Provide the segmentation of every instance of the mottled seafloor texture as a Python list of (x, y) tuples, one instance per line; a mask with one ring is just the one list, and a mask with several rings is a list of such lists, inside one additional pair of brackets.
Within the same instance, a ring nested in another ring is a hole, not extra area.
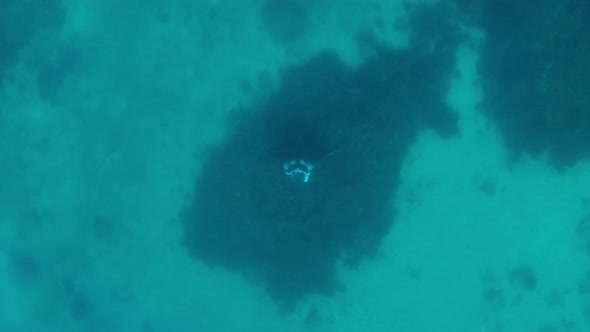
[[(168, 1), (110, 0), (0, 0), (0, 332), (117, 331), (224, 331), (577, 332), (590, 330), (590, 28), (590, 2), (569, 0), (458, 0), (450, 1), (352, 0), (176, 0)], [(307, 184), (284, 175), (283, 161), (306, 159), (315, 164)]]

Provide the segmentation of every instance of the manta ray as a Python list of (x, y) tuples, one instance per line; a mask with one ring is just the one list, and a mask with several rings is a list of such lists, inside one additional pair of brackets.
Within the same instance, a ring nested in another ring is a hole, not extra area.
[(310, 120), (299, 118), (292, 118), (275, 127), (272, 133), (272, 143), (268, 153), (282, 163), (284, 173), (295, 181), (299, 181), (308, 182), (315, 164), (335, 152), (335, 149), (328, 144), (326, 138), (322, 133), (321, 127)]

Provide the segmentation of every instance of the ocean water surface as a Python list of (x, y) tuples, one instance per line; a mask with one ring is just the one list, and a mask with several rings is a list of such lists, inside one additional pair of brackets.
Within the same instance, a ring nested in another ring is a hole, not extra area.
[(569, 332), (590, 331), (590, 52), (590, 3), (570, 0), (514, 1), (478, 0), (317, 0), (193, 0), (149, 1), (5, 0), (0, 2), (0, 332), (57, 331), (224, 331)]

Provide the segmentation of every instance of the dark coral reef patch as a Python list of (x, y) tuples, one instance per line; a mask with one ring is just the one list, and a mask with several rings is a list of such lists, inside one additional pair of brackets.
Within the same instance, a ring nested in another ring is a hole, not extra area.
[[(428, 37), (436, 47), (425, 49), (418, 46), (403, 50), (392, 50), (375, 42), (375, 54), (359, 67), (351, 68), (342, 63), (335, 54), (324, 53), (286, 71), (279, 89), (252, 109), (237, 113), (225, 140), (212, 148), (196, 183), (194, 196), (184, 214), (185, 244), (194, 257), (210, 265), (223, 267), (242, 274), (265, 288), (281, 307), (289, 308), (310, 294), (331, 294), (341, 287), (335, 275), (335, 267), (340, 261), (355, 267), (363, 259), (374, 255), (395, 220), (394, 197), (399, 179), (399, 171), (407, 149), (421, 129), (434, 129), (442, 136), (452, 135), (456, 130), (456, 118), (444, 101), (454, 66), (454, 51), (460, 38), (449, 40), (449, 30), (458, 34), (456, 26), (439, 27), (440, 36), (433, 31)], [(286, 176), (282, 164), (289, 159), (304, 159), (315, 165), (307, 183)], [(441, 35), (445, 42), (436, 43)], [(426, 38), (417, 32), (415, 38)]]
[(485, 98), (482, 106), (484, 111), (502, 134), (509, 150), (516, 156), (527, 154), (535, 156), (547, 156), (550, 162), (558, 168), (570, 167), (579, 161), (590, 157), (590, 70), (588, 63), (590, 56), (590, 27), (587, 23), (590, 18), (590, 2), (570, 0), (539, 0), (533, 5), (527, 0), (506, 1), (484, 0), (471, 1), (454, 0), (467, 15), (473, 25), (481, 27), (485, 34), (482, 45), (480, 67)]

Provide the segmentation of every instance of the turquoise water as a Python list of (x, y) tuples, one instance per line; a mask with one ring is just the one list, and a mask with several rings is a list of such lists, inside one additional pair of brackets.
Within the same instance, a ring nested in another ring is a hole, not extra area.
[[(526, 331), (587, 331), (590, 327), (590, 98), (590, 35), (585, 23), (590, 6), (576, 1), (436, 1), (306, 1), (302, 0), (194, 1), (32, 1), (4, 0), (0, 6), (0, 331), (446, 331), (475, 332)], [(285, 174), (284, 162), (304, 160), (309, 181)]]

